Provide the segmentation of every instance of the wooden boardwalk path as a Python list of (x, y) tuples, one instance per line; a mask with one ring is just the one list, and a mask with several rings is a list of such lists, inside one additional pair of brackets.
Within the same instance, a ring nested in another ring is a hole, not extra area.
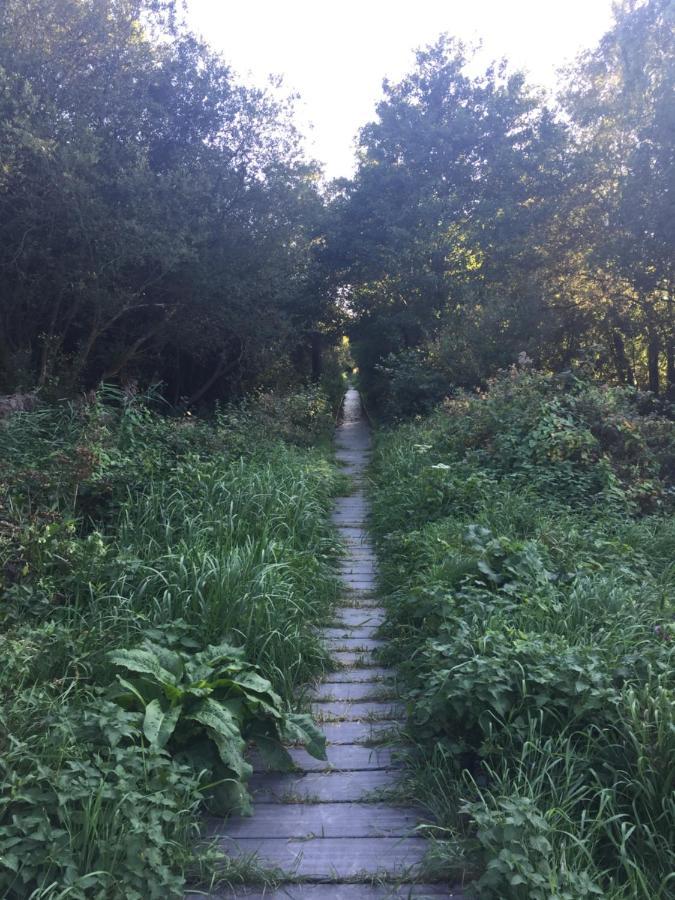
[(353, 492), (337, 499), (333, 516), (348, 552), (340, 563), (344, 592), (334, 626), (324, 629), (324, 638), (341, 668), (327, 676), (314, 692), (313, 710), (328, 739), (328, 762), (317, 761), (301, 750), (292, 751), (298, 770), (290, 775), (257, 771), (249, 782), (255, 803), (253, 817), (229, 820), (223, 828), (222, 845), (228, 853), (259, 854), (261, 863), (284, 868), (293, 880), (272, 891), (253, 887), (237, 888), (211, 897), (288, 900), (378, 900), (390, 897), (459, 897), (443, 885), (414, 884), (415, 873), (429, 844), (412, 832), (418, 819), (414, 810), (386, 800), (386, 791), (395, 785), (398, 775), (389, 744), (377, 746), (377, 741), (394, 733), (403, 713), (396, 697), (393, 671), (380, 666), (372, 652), (381, 644), (376, 635), (385, 615), (376, 598), (376, 559), (364, 525), (369, 508), (363, 479), (370, 452), (370, 431), (362, 411), (359, 395), (353, 388), (346, 394), (343, 419), (336, 433), (336, 455), (352, 478)]

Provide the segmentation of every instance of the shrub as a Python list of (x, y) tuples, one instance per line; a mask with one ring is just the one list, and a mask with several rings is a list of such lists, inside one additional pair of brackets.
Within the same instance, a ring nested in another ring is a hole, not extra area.
[(226, 878), (237, 876), (235, 863), (226, 865), (195, 849), (199, 806), (220, 802), (220, 810), (245, 807), (248, 766), (241, 755), (250, 741), (276, 766), (289, 764), (279, 742), (286, 737), (321, 755), (321, 739), (309, 718), (295, 711), (298, 686), (322, 672), (328, 663), (314, 626), (327, 615), (338, 589), (333, 563), (338, 548), (329, 520), (332, 493), (340, 479), (326, 452), (318, 447), (333, 425), (328, 404), (319, 389), (310, 388), (294, 397), (269, 395), (223, 410), (211, 421), (159, 414), (156, 398), (107, 389), (74, 403), (55, 404), (12, 415), (0, 424), (0, 645), (4, 668), (0, 700), (0, 858), (0, 894), (14, 898), (63, 896), (182, 896), (188, 871), (205, 867), (205, 878), (224, 867)]
[(375, 460), (374, 521), (388, 596), (389, 659), (398, 662), (408, 691), (411, 733), (417, 740), (410, 757), (413, 794), (425, 800), (437, 821), (435, 855), (453, 873), (458, 858), (476, 875), (478, 896), (508, 898), (569, 898), (601, 896), (619, 899), (665, 900), (672, 892), (675, 821), (672, 778), (674, 691), (672, 598), (675, 594), (675, 525), (670, 461), (675, 431), (669, 420), (640, 412), (641, 398), (633, 391), (603, 387), (574, 376), (562, 378), (512, 371), (492, 381), (487, 392), (457, 394), (429, 417), (381, 434)]

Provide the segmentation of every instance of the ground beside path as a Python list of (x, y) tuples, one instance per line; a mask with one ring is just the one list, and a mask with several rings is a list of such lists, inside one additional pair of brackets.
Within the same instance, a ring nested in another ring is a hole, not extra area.
[(415, 883), (428, 843), (413, 833), (419, 816), (414, 809), (386, 799), (399, 778), (390, 740), (402, 719), (402, 708), (397, 701), (393, 670), (381, 667), (374, 653), (381, 644), (376, 635), (385, 615), (376, 596), (376, 558), (365, 527), (368, 509), (364, 480), (370, 452), (371, 435), (357, 391), (350, 389), (345, 398), (342, 421), (336, 432), (336, 456), (352, 479), (353, 492), (336, 500), (333, 516), (347, 551), (340, 565), (344, 589), (334, 625), (324, 629), (324, 637), (340, 669), (328, 675), (314, 691), (314, 712), (327, 738), (327, 762), (313, 759), (301, 749), (292, 751), (298, 770), (288, 775), (257, 770), (249, 783), (254, 802), (253, 817), (230, 819), (222, 826), (221, 846), (230, 854), (258, 854), (261, 864), (285, 869), (293, 880), (265, 893), (258, 887), (244, 887), (215, 894), (211, 898), (248, 898), (252, 900), (359, 900), (401, 897), (460, 898), (443, 885)]

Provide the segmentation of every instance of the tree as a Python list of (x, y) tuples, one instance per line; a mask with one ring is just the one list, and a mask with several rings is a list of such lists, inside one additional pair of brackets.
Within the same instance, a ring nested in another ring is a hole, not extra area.
[[(597, 279), (609, 289), (606, 306), (619, 379), (631, 382), (635, 367), (646, 367), (646, 381), (650, 389), (658, 394), (664, 372), (671, 387), (675, 386), (674, 328), (675, 190), (672, 134), (675, 129), (675, 4), (670, 0), (625, 0), (617, 6), (615, 24), (595, 49), (583, 55), (572, 71), (564, 100), (575, 127), (578, 153), (585, 168), (586, 202), (580, 205), (581, 218), (589, 238), (589, 262), (597, 271)], [(625, 344), (631, 344), (632, 364)]]
[(356, 352), (369, 372), (389, 354), (432, 344), (436, 357), (442, 350), (454, 381), (469, 383), (481, 377), (485, 367), (478, 358), (489, 347), (492, 365), (510, 361), (519, 352), (543, 340), (549, 314), (541, 295), (541, 269), (550, 253), (542, 241), (550, 227), (565, 168), (565, 129), (554, 121), (541, 96), (528, 89), (521, 74), (508, 74), (504, 64), (492, 66), (481, 77), (467, 75), (467, 57), (462, 44), (444, 37), (434, 45), (418, 52), (415, 70), (398, 84), (385, 84), (377, 119), (361, 131), (359, 167), (354, 182), (340, 186), (334, 204), (338, 220), (332, 248), (336, 265), (341, 268), (357, 318)]
[(290, 104), (238, 82), (226, 64), (183, 27), (172, 3), (126, 0), (6, 0), (0, 12), (0, 103), (5, 114), (0, 129), (0, 271), (3, 281), (0, 315), (0, 379), (9, 389), (19, 382), (69, 391), (108, 378), (160, 379), (173, 399), (197, 400), (238, 391), (265, 380), (271, 368), (281, 368), (310, 330), (325, 317), (326, 297), (309, 297), (312, 249), (318, 228), (316, 170), (303, 159)]

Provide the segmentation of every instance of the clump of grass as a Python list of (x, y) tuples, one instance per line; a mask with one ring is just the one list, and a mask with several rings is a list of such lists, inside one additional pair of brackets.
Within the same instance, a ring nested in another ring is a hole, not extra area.
[(581, 379), (558, 380), (537, 374), (508, 373), (495, 380), (486, 394), (459, 395), (435, 415), (381, 435), (375, 461), (375, 525), (387, 593), (389, 661), (399, 664), (409, 701), (410, 730), (418, 742), (410, 755), (411, 790), (425, 801), (434, 818), (433, 864), (454, 878), (459, 868), (478, 878), (479, 896), (521, 899), (558, 897), (667, 898), (673, 890), (675, 815), (673, 771), (675, 710), (673, 598), (675, 592), (672, 460), (675, 432), (672, 421), (640, 413), (641, 397), (627, 390), (604, 388)]

